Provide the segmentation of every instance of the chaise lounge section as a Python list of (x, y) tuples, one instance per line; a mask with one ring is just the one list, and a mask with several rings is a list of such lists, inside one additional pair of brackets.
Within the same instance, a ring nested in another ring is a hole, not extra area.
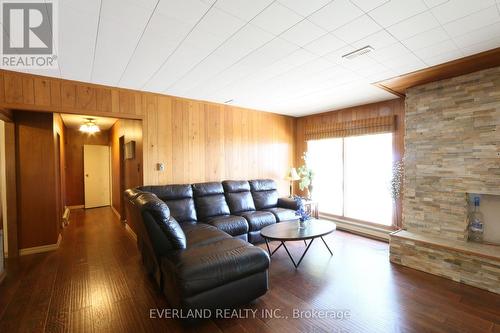
[[(270, 260), (267, 252), (247, 242), (261, 242), (260, 229), (265, 226), (280, 221), (271, 209), (282, 210), (281, 218), (288, 216), (291, 220), (295, 219), (293, 200), (283, 201), (288, 208), (280, 207), (275, 183), (271, 180), (257, 180), (255, 181), (231, 181), (176, 185), (144, 186), (127, 190), (125, 194), (127, 205), (127, 221), (136, 228), (138, 245), (146, 270), (153, 276), (172, 307), (182, 309), (204, 309), (229, 308), (247, 303), (265, 294), (268, 289), (268, 269)], [(259, 200), (258, 207), (264, 207), (262, 211), (256, 210), (255, 197)], [(251, 182), (255, 182), (255, 195), (251, 190)]]

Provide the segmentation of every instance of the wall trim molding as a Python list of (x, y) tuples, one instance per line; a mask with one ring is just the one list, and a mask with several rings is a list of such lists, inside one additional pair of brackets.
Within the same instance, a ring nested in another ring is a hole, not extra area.
[(131, 229), (129, 225), (125, 222), (124, 225), (126, 230), (129, 234), (134, 240), (137, 240), (137, 236), (135, 232)]
[(46, 245), (28, 248), (21, 249), (19, 250), (19, 254), (20, 256), (33, 254), (47, 252), (51, 251), (56, 250), (58, 249), (62, 240), (62, 236), (60, 232), (57, 243), (53, 244)]
[(67, 206), (67, 208), (71, 209), (69, 210), (83, 209), (86, 207), (83, 205), (71, 205), (73, 206)]

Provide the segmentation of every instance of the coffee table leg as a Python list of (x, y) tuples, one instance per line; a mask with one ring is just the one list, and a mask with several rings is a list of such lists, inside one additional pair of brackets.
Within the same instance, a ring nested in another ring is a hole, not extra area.
[(280, 247), (284, 245), (284, 244), (282, 241), (281, 244), (272, 251), (270, 249), (269, 242), (267, 238), (264, 238), (268, 252), (270, 257), (272, 257), (272, 256)]
[(291, 255), (284, 242), (281, 242), (281, 244), (285, 249), (295, 268), (297, 269), (299, 266), (304, 257), (308, 251), (313, 242), (314, 238), (312, 238), (307, 247), (300, 258), (298, 262), (296, 263)]
[(268, 252), (270, 256), (272, 256), (268, 242), (267, 238), (264, 238)]
[(333, 254), (326, 242), (323, 238), (322, 236), (321, 239), (325, 245), (332, 256), (333, 256)]
[(282, 241), (281, 244), (272, 251), (271, 255), (273, 255), (280, 247), (284, 245), (284, 244)]

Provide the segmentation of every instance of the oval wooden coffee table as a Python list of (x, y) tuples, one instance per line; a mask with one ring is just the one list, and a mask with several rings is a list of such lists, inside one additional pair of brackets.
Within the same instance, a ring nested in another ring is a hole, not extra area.
[[(312, 219), (306, 222), (306, 227), (302, 229), (299, 229), (299, 222), (281, 222), (263, 228), (260, 233), (265, 240), (269, 255), (272, 256), (279, 248), (283, 246), (295, 267), (297, 269), (315, 238), (321, 238), (321, 239), (332, 256), (332, 252), (323, 238), (323, 236), (330, 234), (336, 229), (336, 224), (330, 221), (318, 219)], [(294, 260), (285, 244), (286, 241), (304, 241), (307, 246), (304, 252), (297, 263)], [(269, 245), (269, 241), (279, 241), (280, 245), (271, 252)], [(307, 244), (306, 240), (310, 240), (309, 244)]]

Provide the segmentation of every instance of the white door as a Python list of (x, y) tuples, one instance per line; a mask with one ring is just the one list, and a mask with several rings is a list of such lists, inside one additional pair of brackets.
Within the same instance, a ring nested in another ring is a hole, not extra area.
[(108, 146), (98, 145), (84, 145), (84, 177), (85, 199), (85, 208), (101, 207), (110, 205), (110, 155)]

